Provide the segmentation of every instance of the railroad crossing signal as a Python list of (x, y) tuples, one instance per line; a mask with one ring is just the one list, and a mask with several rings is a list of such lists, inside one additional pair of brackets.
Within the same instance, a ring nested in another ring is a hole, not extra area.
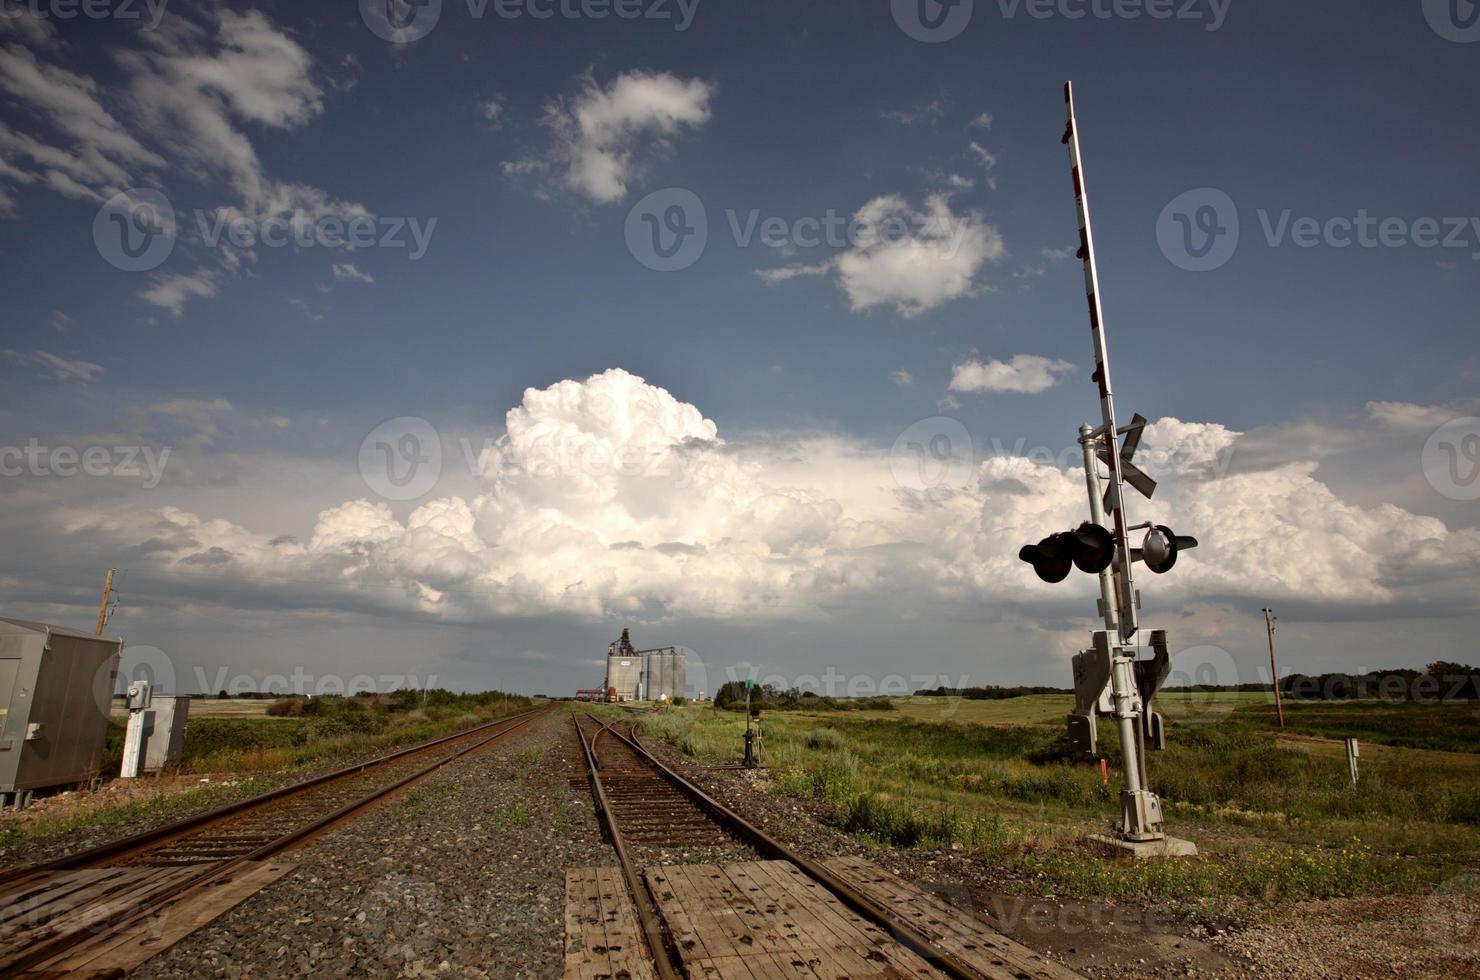
[[(1032, 564), (1040, 579), (1053, 583), (1066, 579), (1071, 565), (1098, 576), (1101, 595), (1098, 608), (1106, 627), (1093, 633), (1094, 646), (1074, 658), (1076, 709), (1068, 718), (1070, 735), (1082, 749), (1096, 751), (1095, 719), (1103, 714), (1114, 718), (1119, 732), (1124, 778), (1121, 800), (1122, 818), (1108, 843), (1140, 853), (1196, 853), (1196, 847), (1166, 836), (1159, 798), (1149, 790), (1144, 750), (1164, 748), (1164, 728), (1149, 704), (1166, 675), (1170, 658), (1165, 631), (1139, 629), (1139, 596), (1133, 581), (1133, 563), (1143, 561), (1154, 574), (1172, 569), (1180, 552), (1197, 546), (1196, 539), (1151, 522), (1129, 525), (1122, 488), (1126, 483), (1150, 499), (1157, 483), (1132, 462), (1148, 420), (1138, 414), (1123, 428), (1117, 426), (1092, 233), (1071, 84), (1064, 85), (1067, 122), (1062, 140), (1068, 151), (1081, 240), (1076, 255), (1082, 261), (1096, 369), (1090, 377), (1098, 389), (1102, 420), (1098, 429), (1086, 424), (1079, 429), (1091, 519), (1074, 531), (1057, 533), (1020, 551), (1019, 558)], [(1141, 658), (1142, 636), (1148, 636), (1153, 655), (1148, 661)], [(1145, 530), (1140, 548), (1130, 546), (1130, 531)], [(1108, 470), (1107, 486), (1101, 490), (1100, 465)]]
[[(1132, 458), (1139, 445), (1144, 428), (1149, 421), (1136, 412), (1130, 424), (1118, 430), (1126, 436), (1118, 455), (1121, 478), (1148, 499), (1152, 498), (1158, 483), (1132, 463)], [(1107, 510), (1115, 510), (1119, 504), (1111, 497), (1116, 488), (1112, 482), (1105, 495), (1105, 506)], [(1097, 457), (1108, 466), (1112, 463), (1107, 448), (1102, 444), (1097, 450)]]
[(1132, 550), (1132, 560), (1142, 560), (1152, 572), (1160, 574), (1169, 570), (1175, 565), (1178, 555), (1182, 551), (1197, 547), (1199, 541), (1194, 537), (1174, 534), (1171, 529), (1164, 525), (1154, 525), (1148, 529), (1141, 548)]
[(1097, 524), (1086, 522), (1073, 531), (1055, 533), (1033, 545), (1024, 546), (1019, 553), (1019, 558), (1033, 565), (1036, 575), (1045, 582), (1056, 583), (1064, 580), (1073, 566), (1088, 574), (1098, 574), (1110, 565), (1115, 555), (1114, 541), (1109, 531)]
[[(1031, 564), (1039, 578), (1048, 583), (1058, 583), (1067, 578), (1071, 566), (1085, 573), (1097, 575), (1111, 565), (1116, 552), (1114, 540), (1110, 532), (1098, 523), (1085, 522), (1073, 531), (1055, 533), (1033, 545), (1026, 545), (1019, 552), (1020, 559)], [(1197, 547), (1196, 537), (1175, 534), (1167, 525), (1150, 525), (1140, 547), (1130, 549), (1132, 561), (1143, 561), (1152, 572), (1160, 574), (1170, 570), (1175, 564), (1180, 552)]]

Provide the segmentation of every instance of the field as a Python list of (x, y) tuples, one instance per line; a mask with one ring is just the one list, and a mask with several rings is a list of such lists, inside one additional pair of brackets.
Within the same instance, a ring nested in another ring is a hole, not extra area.
[[(825, 820), (878, 846), (967, 850), (1010, 867), (1046, 895), (1167, 900), (1216, 915), (1248, 915), (1287, 899), (1427, 892), (1480, 866), (1480, 704), (1287, 703), (1287, 728), (1281, 733), (1268, 695), (1172, 692), (1157, 699), (1168, 724), (1168, 750), (1149, 754), (1150, 786), (1163, 797), (1170, 832), (1196, 841), (1202, 853), (1198, 860), (1121, 864), (1084, 858), (1083, 836), (1108, 826), (1118, 810), (1118, 739), (1102, 720), (1099, 744), (1111, 763), (1107, 786), (1097, 765), (1075, 758), (1062, 738), (1069, 696), (1042, 695), (992, 701), (916, 697), (896, 700), (894, 710), (843, 712), (774, 711), (764, 717), (768, 791), (812, 806)], [(702, 762), (734, 759), (741, 747), (742, 715), (688, 705), (649, 717), (644, 726)], [(1359, 784), (1351, 787), (1342, 736), (1361, 740)]]

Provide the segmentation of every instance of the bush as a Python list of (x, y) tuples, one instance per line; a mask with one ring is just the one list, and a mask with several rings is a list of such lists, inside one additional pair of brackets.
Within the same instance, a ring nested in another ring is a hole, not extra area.
[(330, 740), (343, 738), (352, 734), (354, 730), (340, 718), (324, 718), (310, 721), (300, 729), (294, 743), (300, 747)]
[(809, 732), (806, 737), (805, 742), (808, 748), (816, 750), (834, 750), (842, 748), (844, 744), (844, 739), (836, 730), (829, 728), (819, 728)]
[(295, 717), (303, 714), (303, 701), (295, 697), (284, 697), (273, 702), (266, 710), (266, 714), (273, 717)]

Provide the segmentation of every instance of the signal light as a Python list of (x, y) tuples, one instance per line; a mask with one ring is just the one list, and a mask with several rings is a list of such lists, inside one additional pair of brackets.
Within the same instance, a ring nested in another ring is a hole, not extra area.
[(1097, 574), (1109, 566), (1114, 557), (1115, 549), (1113, 537), (1106, 529), (1096, 524), (1086, 522), (1073, 531), (1055, 533), (1033, 545), (1024, 546), (1019, 553), (1020, 559), (1033, 565), (1035, 572), (1041, 580), (1050, 583), (1062, 582), (1073, 566), (1089, 574)]
[(1164, 525), (1154, 525), (1148, 530), (1141, 547), (1132, 551), (1133, 560), (1143, 560), (1151, 571), (1158, 574), (1166, 572), (1174, 566), (1181, 551), (1197, 547), (1199, 543), (1195, 537), (1175, 535), (1170, 528)]
[(1099, 525), (1087, 522), (1082, 524), (1073, 534), (1079, 545), (1073, 557), (1074, 565), (1086, 574), (1098, 574), (1110, 565), (1114, 558), (1115, 550), (1114, 538), (1109, 531)]

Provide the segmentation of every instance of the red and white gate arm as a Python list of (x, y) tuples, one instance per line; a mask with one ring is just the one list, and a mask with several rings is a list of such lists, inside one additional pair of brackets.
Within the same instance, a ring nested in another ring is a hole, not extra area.
[(1064, 88), (1068, 126), (1062, 140), (1068, 147), (1080, 232), (1080, 245), (1076, 254), (1084, 263), (1085, 281), (1096, 367), (1092, 380), (1098, 383), (1102, 413), (1102, 426), (1098, 434), (1104, 440), (1106, 461), (1110, 472), (1109, 507), (1117, 549), (1116, 557), (1120, 596), (1118, 622), (1122, 639), (1135, 636), (1137, 623), (1132, 576), (1132, 557), (1127, 537), (1121, 461), (1117, 448), (1118, 438), (1093, 243), (1073, 101), (1072, 82), (1066, 82)]

